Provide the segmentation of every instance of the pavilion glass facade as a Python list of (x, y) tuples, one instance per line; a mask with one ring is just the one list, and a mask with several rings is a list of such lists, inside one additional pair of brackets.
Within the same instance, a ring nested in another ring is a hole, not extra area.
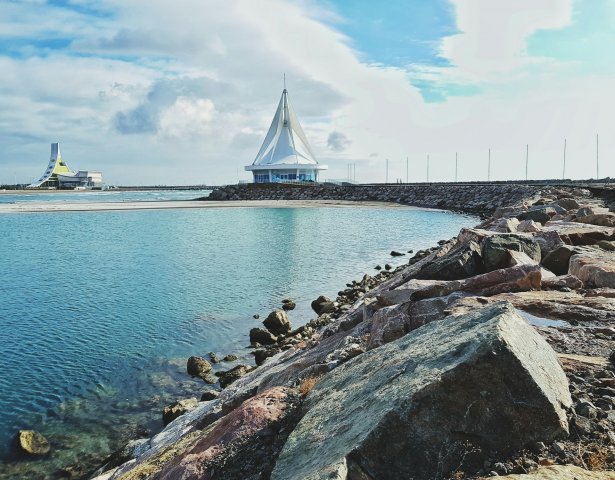
[(273, 183), (295, 181), (310, 181), (314, 182), (318, 181), (318, 171), (310, 169), (288, 170), (289, 169), (280, 170), (272, 169), (270, 170), (261, 170), (253, 171), (254, 177), (254, 183)]

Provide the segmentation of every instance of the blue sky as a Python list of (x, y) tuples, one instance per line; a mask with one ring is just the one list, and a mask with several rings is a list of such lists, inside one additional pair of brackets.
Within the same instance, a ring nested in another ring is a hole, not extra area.
[(615, 74), (615, 2), (609, 0), (393, 0), (385, 2), (330, 0), (231, 0), (222, 4), (215, 0), (28, 0), (0, 2), (0, 161), (24, 182), (38, 176), (45, 163), (50, 142), (61, 141), (66, 160), (76, 168), (101, 168), (111, 183), (223, 183), (250, 178), (241, 168), (253, 161), (280, 94), (282, 73), (286, 72), (292, 101), (319, 159), (330, 166), (328, 178), (344, 177), (349, 163), (356, 164), (359, 179), (378, 180), (388, 158), (390, 168), (405, 177), (405, 157), (416, 164), (415, 180), (421, 180), (423, 160), (428, 152), (433, 160), (433, 178), (448, 180), (457, 151), (468, 179), (481, 179), (487, 150), (493, 149), (493, 178), (520, 178), (525, 144), (529, 143), (535, 159), (529, 173), (536, 178), (552, 176), (560, 170), (561, 145), (566, 137), (569, 147), (570, 176), (587, 177), (583, 159), (593, 156), (595, 134), (600, 132), (604, 159), (615, 154), (615, 143), (609, 136), (615, 121), (615, 98), (611, 91)]

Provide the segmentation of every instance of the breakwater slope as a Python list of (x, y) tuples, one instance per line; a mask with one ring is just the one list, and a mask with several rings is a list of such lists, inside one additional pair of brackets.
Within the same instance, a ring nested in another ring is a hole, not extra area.
[[(455, 479), (524, 474), (545, 478), (613, 479), (615, 458), (615, 214), (587, 190), (550, 188), (529, 189), (515, 201), (488, 207), (494, 213), (474, 228), (463, 228), (457, 236), (415, 254), (406, 265), (349, 283), (334, 300), (322, 296), (311, 303), (316, 316), (308, 325), (293, 329), (285, 309), (272, 312), (250, 335), (258, 367), (240, 365), (219, 375), (219, 387), (208, 387), (200, 402), (191, 398), (176, 403), (166, 411), (170, 423), (156, 436), (132, 442), (103, 468), (97, 480), (110, 479), (375, 479)], [(187, 364), (188, 373), (214, 383), (205, 358), (192, 357)]]
[(244, 185), (233, 185), (215, 189), (207, 199), (212, 200), (336, 200), (359, 201), (380, 201), (393, 202), (422, 207), (435, 208), (482, 214), (492, 214), (499, 207), (516, 204), (522, 199), (530, 197), (540, 191), (543, 187), (535, 185), (503, 184), (456, 185), (452, 184), (406, 185), (365, 185), (343, 186), (331, 184), (309, 185), (277, 184), (246, 184)]

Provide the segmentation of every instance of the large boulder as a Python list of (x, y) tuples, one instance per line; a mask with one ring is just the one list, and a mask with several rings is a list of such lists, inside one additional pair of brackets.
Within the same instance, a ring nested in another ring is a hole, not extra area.
[(273, 310), (267, 317), (263, 322), (264, 326), (271, 332), (276, 335), (285, 334), (289, 333), (292, 329), (291, 323), (285, 311), (281, 310)]
[(335, 310), (335, 304), (332, 300), (325, 296), (321, 295), (318, 298), (311, 302), (311, 307), (317, 315), (321, 315), (327, 313), (333, 313)]
[(490, 271), (507, 267), (509, 259), (508, 250), (523, 252), (531, 258), (539, 262), (541, 258), (541, 250), (539, 245), (531, 238), (526, 237), (519, 235), (510, 234), (506, 235), (496, 235), (488, 237), (483, 241), (482, 252), (483, 260), (486, 271)]
[(593, 251), (590, 247), (563, 245), (556, 248), (550, 252), (543, 258), (541, 262), (543, 266), (557, 275), (566, 275), (569, 271), (569, 265), (572, 255), (585, 253), (592, 254), (594, 250)]
[(33, 456), (40, 456), (47, 455), (50, 451), (50, 445), (47, 439), (43, 435), (36, 431), (32, 430), (20, 430), (17, 435), (16, 442), (21, 452)]
[(521, 222), (520, 222), (517, 228), (517, 231), (522, 232), (538, 232), (542, 230), (542, 228), (540, 224), (532, 220), (525, 220)]
[(615, 256), (612, 254), (599, 254), (596, 252), (591, 254), (579, 254), (571, 256), (569, 266), (569, 273), (579, 278), (586, 286), (599, 288), (604, 287), (615, 288)]
[(482, 273), (484, 268), (482, 259), (480, 246), (475, 241), (471, 241), (466, 244), (459, 245), (458, 247), (453, 249), (443, 256), (435, 259), (423, 267), (415, 277), (419, 279), (448, 280), (455, 280), (467, 278)]
[[(272, 480), (335, 478), (339, 479), (362, 478), (395, 479), (399, 478), (432, 479), (435, 471), (441, 477), (461, 466), (465, 459), (481, 466), (486, 458), (496, 453), (510, 453), (534, 442), (550, 442), (569, 433), (565, 410), (572, 404), (566, 377), (554, 352), (537, 332), (518, 315), (512, 306), (500, 303), (471, 313), (432, 323), (418, 329), (395, 341), (364, 353), (325, 375), (307, 397), (304, 406), (306, 412), (287, 440), (271, 476)], [(467, 457), (468, 448), (474, 453)]]

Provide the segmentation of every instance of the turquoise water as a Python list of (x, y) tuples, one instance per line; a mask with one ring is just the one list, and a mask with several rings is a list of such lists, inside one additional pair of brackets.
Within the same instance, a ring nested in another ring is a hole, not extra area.
[[(321, 293), (333, 297), (347, 282), (373, 271), (375, 264), (404, 263), (408, 258), (391, 259), (390, 250), (422, 249), (457, 234), (461, 227), (476, 224), (477, 218), (450, 213), (403, 208), (225, 208), (106, 212), (30, 213), (0, 215), (2, 266), (0, 273), (0, 447), (5, 454), (11, 438), (19, 428), (36, 428), (48, 436), (54, 448), (53, 467), (90, 454), (95, 461), (128, 437), (146, 435), (162, 427), (160, 408), (178, 396), (200, 395), (205, 385), (185, 375), (185, 359), (192, 354), (236, 353), (247, 361), (248, 330), (261, 322), (251, 317), (258, 312), (262, 318), (286, 297), (296, 299), (297, 309), (289, 314), (296, 327), (314, 317), (308, 303)], [(39, 461), (36, 466), (48, 472), (52, 468)]]

